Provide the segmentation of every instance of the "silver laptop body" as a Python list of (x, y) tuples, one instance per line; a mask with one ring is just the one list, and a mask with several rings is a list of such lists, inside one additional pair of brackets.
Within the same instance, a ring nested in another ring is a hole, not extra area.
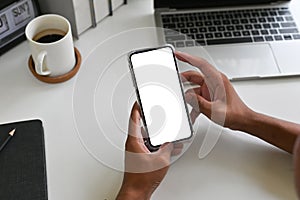
[[(157, 27), (162, 27), (162, 31), (158, 31), (158, 36), (162, 43), (167, 43), (173, 45), (176, 49), (200, 56), (204, 55), (203, 50), (206, 54), (205, 58), (209, 58), (218, 69), (224, 73), (232, 80), (242, 80), (279, 77), (294, 76), (300, 75), (300, 36), (298, 28), (300, 25), (300, 14), (296, 7), (300, 8), (300, 0), (262, 3), (263, 4), (253, 4), (260, 0), (250, 0), (244, 5), (239, 5), (240, 1), (226, 0), (228, 5), (223, 5), (224, 3), (216, 5), (201, 6), (201, 8), (197, 8), (186, 5), (190, 2), (202, 2), (198, 0), (154, 0), (155, 8), (155, 20)], [(180, 7), (176, 9), (176, 1)]]

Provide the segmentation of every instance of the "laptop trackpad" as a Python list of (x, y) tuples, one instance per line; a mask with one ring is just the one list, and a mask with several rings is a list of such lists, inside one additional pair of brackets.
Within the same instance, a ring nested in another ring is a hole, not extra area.
[(239, 44), (241, 45), (219, 46), (211, 46), (205, 47), (209, 54), (212, 58), (217, 68), (225, 74), (231, 79), (237, 78), (256, 77), (268, 75), (275, 75), (281, 73), (275, 59), (271, 48), (269, 44), (255, 44), (247, 45)]

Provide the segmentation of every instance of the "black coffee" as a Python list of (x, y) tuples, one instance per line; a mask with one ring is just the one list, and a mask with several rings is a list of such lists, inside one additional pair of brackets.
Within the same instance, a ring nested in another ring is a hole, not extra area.
[(36, 41), (36, 42), (43, 43), (50, 43), (58, 41), (64, 37), (64, 35), (56, 34), (48, 34), (50, 35), (46, 35), (42, 37), (37, 40)]

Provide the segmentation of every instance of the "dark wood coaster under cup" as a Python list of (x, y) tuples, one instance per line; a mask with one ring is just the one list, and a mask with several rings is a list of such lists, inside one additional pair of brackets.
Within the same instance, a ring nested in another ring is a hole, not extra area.
[(37, 74), (37, 72), (35, 70), (35, 65), (32, 56), (29, 57), (28, 64), (30, 70), (33, 75), (39, 80), (43, 82), (54, 84), (55, 83), (59, 83), (64, 82), (70, 79), (74, 76), (76, 75), (76, 74), (79, 70), (82, 60), (81, 55), (77, 48), (74, 48), (76, 60), (76, 63), (73, 69), (67, 73), (62, 75), (56, 76), (50, 77), (52, 76), (44, 76)]

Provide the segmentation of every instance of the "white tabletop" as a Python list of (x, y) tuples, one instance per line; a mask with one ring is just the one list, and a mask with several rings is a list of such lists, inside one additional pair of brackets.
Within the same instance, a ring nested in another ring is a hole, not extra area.
[[(81, 52), (84, 62), (80, 71), (76, 77), (64, 83), (54, 85), (43, 83), (34, 78), (27, 66), (27, 61), (30, 54), (27, 42), (22, 43), (0, 57), (0, 90), (1, 94), (0, 105), (0, 123), (39, 118), (43, 121), (45, 133), (47, 170), (49, 200), (63, 200), (67, 199), (78, 200), (114, 199), (117, 193), (122, 180), (122, 173), (102, 163), (90, 151), (94, 147), (84, 146), (84, 137), (89, 135), (78, 131), (77, 110), (75, 97), (81, 98), (77, 92), (78, 82), (86, 80), (87, 86), (90, 80), (84, 73), (90, 73), (88, 63), (93, 62), (91, 53), (96, 51), (102, 55), (94, 62), (101, 62), (101, 57), (110, 57), (113, 48), (118, 49), (123, 47), (109, 39), (104, 45), (110, 46), (110, 50), (99, 48), (99, 44), (108, 38), (123, 31), (139, 28), (154, 26), (153, 7), (153, 0), (129, 0), (128, 5), (119, 8), (113, 17), (108, 17), (95, 28), (89, 30), (80, 36), (79, 40), (75, 41), (75, 45)], [(202, 159), (198, 159), (198, 152), (208, 127), (208, 121), (204, 118), (199, 118), (200, 128), (193, 143), (183, 156), (172, 165), (165, 179), (153, 196), (154, 199), (297, 199), (294, 187), (292, 156), (260, 140), (243, 133), (224, 130), (215, 146), (208, 156)], [(300, 123), (299, 107), (300, 97), (298, 90), (300, 86), (300, 78), (285, 78), (283, 79), (276, 79), (253, 81), (234, 82), (233, 85), (243, 100), (253, 109), (273, 116)], [(88, 118), (80, 122), (89, 127), (92, 120)], [(114, 153), (100, 151), (113, 159)], [(100, 64), (99, 72), (104, 71), (105, 67)], [(85, 131), (93, 131), (92, 128)], [(96, 140), (94, 146), (98, 144)], [(99, 145), (103, 144), (99, 140)]]

